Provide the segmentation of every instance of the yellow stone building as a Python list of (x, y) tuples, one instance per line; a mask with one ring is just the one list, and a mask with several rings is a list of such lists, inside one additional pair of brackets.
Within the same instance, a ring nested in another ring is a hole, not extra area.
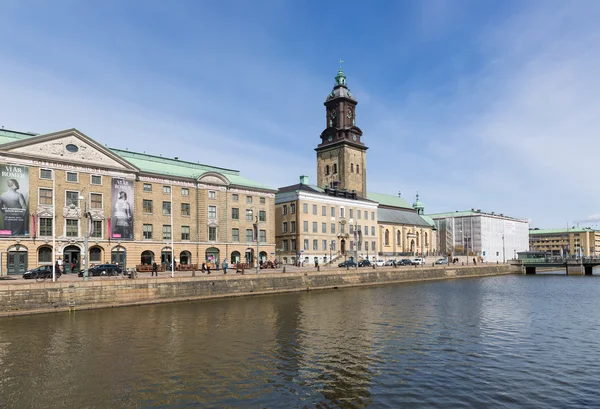
[(275, 190), (241, 176), (239, 171), (125, 150), (107, 148), (75, 129), (41, 135), (4, 130), (0, 131), (0, 244), (0, 274), (20, 274), (30, 268), (62, 260), (67, 268), (73, 260), (80, 269), (85, 261), (85, 237), (88, 236), (88, 256), (90, 264), (112, 262), (129, 267), (156, 262), (167, 266), (173, 258), (182, 265), (223, 262), (226, 257), (230, 263), (238, 261), (255, 264), (257, 251), (262, 260), (273, 259), (275, 253), (274, 208)]
[(574, 228), (554, 229), (529, 229), (529, 247), (531, 251), (541, 251), (549, 253), (554, 256), (577, 256), (592, 257), (600, 255), (600, 231), (585, 227), (587, 228), (572, 227)]

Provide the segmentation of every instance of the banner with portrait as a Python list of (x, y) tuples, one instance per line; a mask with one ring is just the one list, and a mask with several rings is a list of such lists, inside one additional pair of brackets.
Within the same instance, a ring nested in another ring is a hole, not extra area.
[(0, 204), (0, 237), (5, 236), (25, 236), (29, 235), (29, 219), (28, 215), (29, 193), (29, 167), (8, 165), (2, 165), (0, 172)]
[(133, 221), (134, 199), (134, 181), (132, 180), (113, 178), (111, 187), (112, 205), (110, 225), (110, 237), (115, 239), (124, 240), (133, 240)]

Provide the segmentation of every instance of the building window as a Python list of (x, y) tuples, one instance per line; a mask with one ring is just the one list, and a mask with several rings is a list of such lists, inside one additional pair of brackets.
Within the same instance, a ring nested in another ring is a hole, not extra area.
[(266, 243), (266, 230), (260, 230), (259, 233), (259, 237), (260, 243)]
[(326, 206), (322, 206), (322, 216), (326, 216), (327, 215), (327, 211)]
[(341, 218), (345, 217), (345, 210), (344, 208), (340, 208), (340, 217), (343, 217)]
[(190, 204), (188, 203), (181, 203), (181, 215), (184, 216), (190, 216)]
[(89, 249), (90, 257), (90, 262), (101, 262), (101, 249), (97, 247), (93, 247)]
[(312, 231), (313, 233), (317, 233), (318, 229), (318, 224), (317, 222), (313, 222), (312, 225)]
[(239, 208), (232, 208), (232, 220), (239, 220)]
[(340, 231), (343, 235), (345, 232), (345, 224), (341, 224), (340, 227)]
[(146, 213), (153, 213), (153, 201), (151, 200), (144, 199), (143, 202), (143, 212)]
[(335, 223), (331, 223), (331, 224), (330, 228), (331, 226), (330, 232), (331, 234), (335, 234), (336, 232), (336, 225)]
[(333, 240), (331, 242), (331, 249), (332, 251), (336, 251), (336, 242), (337, 241)]
[(68, 206), (72, 205), (77, 206), (78, 206), (79, 194), (79, 192), (69, 191), (65, 191), (66, 196), (65, 205)]
[(290, 212), (291, 214), (295, 214), (296, 212), (296, 205), (294, 204), (290, 204)]
[(313, 251), (318, 251), (318, 240), (314, 239), (313, 242)]
[[(357, 242), (357, 248), (358, 246), (357, 250), (359, 251), (362, 251), (362, 242), (360, 241)], [(368, 247), (368, 242), (367, 245)]]
[(52, 179), (53, 175), (52, 174), (52, 170), (50, 169), (40, 169), (40, 179)]
[(102, 209), (102, 194), (95, 193), (91, 193), (90, 196), (90, 202), (91, 209)]
[(152, 184), (146, 183), (144, 183), (143, 186), (143, 191), (146, 192), (152, 192)]
[(365, 210), (364, 213), (364, 219), (367, 220), (368, 220), (368, 211)]
[[(375, 226), (371, 226), (371, 235), (374, 236), (375, 236)], [(399, 243), (399, 240), (398, 241)]]
[(325, 251), (327, 250), (327, 240), (322, 240), (322, 250)]
[(181, 240), (190, 240), (190, 227), (188, 226), (181, 226)]
[(337, 164), (333, 164), (333, 168), (332, 172), (333, 174), (337, 174)]
[(41, 247), (38, 252), (38, 263), (52, 263), (52, 249), (48, 247)]
[(359, 210), (355, 211), (357, 212), (357, 219), (361, 219), (361, 213), (363, 213)]
[(266, 201), (265, 197), (260, 197), (260, 204), (264, 204), (263, 205), (267, 202)]
[(253, 213), (251, 209), (246, 209), (246, 221), (253, 221)]
[(235, 242), (239, 242), (239, 229), (237, 228), (233, 228), (232, 231), (232, 241)]
[(184, 196), (189, 196), (189, 189), (187, 188), (182, 188), (181, 191), (181, 195)]
[(40, 190), (39, 188), (39, 204), (42, 205), (51, 205), (53, 204), (52, 193), (52, 189), (45, 189), (41, 188)]
[(102, 236), (103, 231), (102, 226), (102, 220), (93, 220), (92, 223), (92, 230), (90, 236), (96, 238), (101, 238)]
[(208, 191), (208, 198), (211, 199), (216, 199), (216, 191)]
[(239, 195), (237, 194), (232, 194), (232, 199), (234, 202), (238, 202), (239, 200)]
[(325, 174), (328, 175), (330, 174), (330, 167), (331, 166), (327, 165), (325, 167)]
[(143, 227), (143, 238), (146, 239), (152, 239), (153, 227), (153, 225), (151, 224), (144, 224)]
[(253, 230), (251, 229), (246, 229), (246, 242), (248, 242), (248, 243), (253, 241)]
[(303, 244), (303, 249), (305, 250), (309, 250), (309, 241), (308, 239), (304, 239)]
[(288, 211), (288, 209), (287, 205), (283, 205), (282, 208), (282, 215), (287, 215)]
[(317, 215), (317, 206), (315, 203), (312, 207), (312, 211), (313, 215)]
[(261, 210), (260, 212), (259, 210), (259, 221), (264, 222), (266, 222), (266, 211)]
[(349, 225), (349, 234), (353, 234), (354, 230), (354, 226), (353, 225)]
[(216, 206), (208, 206), (208, 218), (211, 219), (216, 219), (217, 217), (217, 210)]
[(283, 251), (288, 251), (288, 242), (287, 240), (283, 240), (282, 243), (282, 247)]
[(349, 218), (351, 218), (352, 220), (353, 216), (353, 209), (349, 209)]
[(297, 244), (296, 239), (292, 239), (291, 242), (291, 250), (296, 251), (297, 249)]
[(209, 227), (208, 230), (208, 240), (211, 241), (216, 241), (217, 239), (217, 228), (215, 227)]
[(291, 233), (295, 233), (296, 231), (296, 223), (295, 221), (291, 221), (290, 224), (290, 229)]
[(170, 194), (171, 192), (171, 187), (169, 186), (163, 186), (163, 194)]
[(91, 175), (91, 184), (94, 185), (102, 185), (102, 176), (98, 175)]
[(304, 233), (308, 232), (308, 221), (304, 221), (303, 224), (303, 232), (306, 232)]
[(384, 244), (385, 246), (389, 246), (389, 230), (387, 229), (385, 230), (384, 239)]
[(67, 219), (66, 222), (66, 236), (69, 237), (78, 237), (79, 235), (78, 224), (78, 220), (71, 219)]
[(322, 233), (327, 233), (327, 225), (324, 221), (322, 224)]
[(40, 218), (39, 221), (39, 236), (43, 237), (48, 236), (52, 236), (52, 218)]
[(374, 221), (375, 219), (375, 212), (371, 212), (371, 220)]
[(360, 173), (359, 170), (360, 169), (358, 163), (356, 166), (356, 173), (359, 174)]
[(69, 182), (78, 182), (78, 173), (74, 172), (66, 172), (66, 181)]
[(369, 231), (368, 226), (364, 226), (363, 230), (365, 235), (369, 235)]
[(252, 204), (253, 200), (252, 196), (246, 196), (246, 200), (247, 204)]
[(283, 222), (282, 225), (282, 231), (283, 233), (287, 233), (288, 229), (287, 230), (288, 224), (287, 222)]
[(171, 215), (171, 203), (172, 202), (164, 201), (162, 203), (162, 214), (165, 215)]
[(162, 235), (163, 240), (170, 240), (172, 236), (171, 235), (171, 225), (163, 225), (162, 230)]
[(371, 250), (374, 251), (376, 250), (376, 243), (377, 242), (373, 241), (371, 246)]
[(309, 204), (305, 203), (303, 205), (303, 212), (304, 214), (308, 214), (308, 205)]
[(331, 207), (331, 217), (335, 217), (336, 216), (335, 207)]

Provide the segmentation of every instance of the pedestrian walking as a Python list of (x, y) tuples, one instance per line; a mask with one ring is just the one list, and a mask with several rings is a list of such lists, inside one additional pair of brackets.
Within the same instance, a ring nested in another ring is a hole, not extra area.
[(152, 271), (151, 276), (155, 276), (154, 275), (158, 276), (158, 266), (156, 262), (153, 262), (152, 267)]
[(222, 266), (223, 267), (223, 271), (225, 275), (227, 272), (228, 264), (227, 259), (225, 259)]
[(206, 265), (203, 261), (201, 268), (201, 272), (204, 273), (206, 272)]
[(55, 272), (56, 274), (60, 274), (61, 272), (60, 266), (58, 262), (59, 261), (56, 261), (55, 266)]
[(210, 274), (211, 273), (210, 268), (210, 263), (209, 263), (206, 265), (207, 269), (207, 274)]

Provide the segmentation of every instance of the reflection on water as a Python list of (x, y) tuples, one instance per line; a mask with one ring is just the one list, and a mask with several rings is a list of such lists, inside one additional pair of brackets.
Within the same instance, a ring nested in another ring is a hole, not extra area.
[(121, 407), (251, 407), (284, 408), (441, 407), (583, 407), (600, 403), (595, 384), (600, 375), (598, 367), (600, 331), (600, 281), (595, 277), (526, 276), (499, 277), (316, 292), (78, 312), (13, 318), (0, 320), (0, 407), (96, 408)]

